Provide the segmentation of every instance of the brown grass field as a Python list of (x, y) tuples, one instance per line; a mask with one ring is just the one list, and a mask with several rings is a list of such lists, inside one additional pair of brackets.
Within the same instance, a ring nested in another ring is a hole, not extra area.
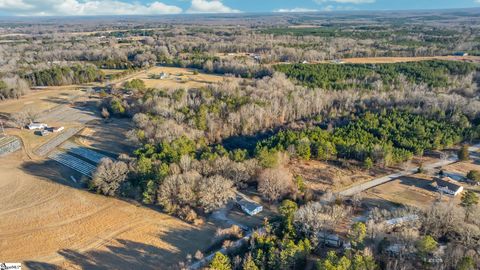
[(17, 112), (24, 110), (30, 110), (33, 112), (37, 113), (54, 108), (55, 107), (62, 104), (67, 104), (76, 98), (85, 94), (77, 86), (71, 86), (53, 87), (49, 87), (45, 89), (39, 90), (33, 90), (26, 95), (18, 99), (13, 99), (0, 102), (0, 113), (5, 113), (9, 114)]
[(86, 126), (74, 139), (79, 144), (102, 151), (116, 154), (125, 153), (131, 153), (135, 148), (127, 139), (126, 134), (133, 126), (132, 122), (128, 119), (122, 119), (114, 118), (107, 121), (102, 120), (98, 120), (90, 122)]
[(177, 262), (183, 260), (187, 254), (193, 254), (196, 250), (205, 248), (214, 233), (214, 227), (209, 224), (199, 227), (195, 227), (177, 219), (153, 210), (127, 202), (94, 194), (73, 187), (73, 182), (69, 179), (72, 172), (52, 161), (32, 162), (20, 151), (7, 157), (0, 158), (0, 189), (4, 191), (0, 208), (0, 239), (1, 261), (23, 262), (27, 269), (168, 269)]
[[(24, 149), (8, 156), (0, 158), (0, 188), (3, 192), (0, 208), (0, 261), (19, 262), (27, 269), (169, 269), (186, 258), (187, 254), (193, 254), (198, 250), (208, 249), (216, 228), (211, 222), (201, 226), (194, 226), (162, 213), (156, 209), (151, 209), (132, 203), (91, 193), (80, 188), (70, 177), (73, 176), (78, 180), (82, 179), (79, 174), (55, 162), (32, 155), (32, 150), (58, 135), (54, 134), (44, 137), (34, 135), (33, 131), (14, 129), (7, 129), (8, 134), (19, 136), (24, 143)], [(92, 110), (95, 100), (90, 100), (75, 86), (71, 86), (35, 91), (17, 100), (11, 100), (0, 103), (0, 113), (8, 114), (29, 108), (50, 125), (63, 125), (67, 128), (86, 124), (86, 129), (74, 139), (86, 145), (99, 149), (114, 152), (128, 152), (127, 146), (120, 144), (125, 141), (124, 133), (129, 127), (124, 120), (115, 119), (107, 123), (97, 120), (87, 123), (95, 118)]]
[[(149, 69), (145, 71), (137, 73), (133, 76), (129, 76), (125, 79), (118, 81), (121, 83), (134, 79), (139, 79), (143, 80), (148, 88), (169, 89), (186, 89), (203, 87), (211, 84), (220, 82), (226, 79), (226, 77), (218, 75), (207, 74), (203, 73), (194, 74), (194, 69), (171, 67), (162, 67), (158, 66)], [(149, 77), (152, 73), (157, 75), (163, 72), (169, 74), (168, 78), (162, 79), (150, 79)], [(236, 79), (234, 78), (227, 78), (230, 79)]]
[(428, 208), (440, 195), (429, 185), (433, 182), (430, 176), (419, 174), (408, 176), (409, 177), (403, 177), (373, 188), (365, 192), (365, 198), (381, 199), (399, 204), (408, 205), (420, 208)]
[(361, 64), (372, 64), (391, 63), (414, 62), (432, 60), (440, 60), (461, 61), (480, 62), (480, 56), (467, 56), (463, 57), (455, 56), (434, 56), (432, 57), (382, 57), (360, 58), (347, 58), (341, 59), (344, 63)]

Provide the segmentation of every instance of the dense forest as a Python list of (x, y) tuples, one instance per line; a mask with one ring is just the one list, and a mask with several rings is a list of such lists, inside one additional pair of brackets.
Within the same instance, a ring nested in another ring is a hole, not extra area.
[(104, 75), (102, 71), (92, 65), (75, 65), (71, 66), (57, 66), (47, 69), (35, 71), (31, 73), (25, 74), (24, 77), (31, 85), (38, 86), (55, 86), (75, 84), (79, 84), (97, 81), (101, 81), (104, 79)]
[(424, 84), (431, 88), (453, 88), (461, 86), (461, 79), (471, 75), (478, 70), (478, 66), (470, 63), (447, 61), (422, 61), (420, 62), (385, 64), (317, 64), (313, 65), (307, 64), (287, 64), (275, 66), (276, 70), (283, 73), (308, 87), (338, 90), (352, 89), (385, 90), (389, 90), (393, 88), (402, 88), (405, 80), (410, 83), (419, 85)]
[(458, 123), (454, 124), (441, 120), (428, 119), (422, 116), (400, 111), (385, 111), (381, 113), (367, 113), (356, 116), (346, 124), (335, 128), (331, 131), (325, 130), (318, 127), (299, 131), (282, 131), (275, 135), (258, 143), (255, 151), (259, 156), (265, 148), (269, 151), (273, 150), (280, 151), (294, 151), (299, 158), (306, 159), (314, 158), (321, 160), (325, 160), (338, 158), (353, 159), (367, 163), (376, 162), (387, 166), (410, 159), (414, 155), (422, 155), (425, 150), (437, 150), (454, 145), (464, 140), (478, 137), (478, 131), (471, 129), (467, 118), (461, 117)]

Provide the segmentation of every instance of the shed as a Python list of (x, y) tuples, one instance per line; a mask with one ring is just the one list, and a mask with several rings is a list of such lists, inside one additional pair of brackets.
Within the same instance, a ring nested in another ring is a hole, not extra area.
[(252, 201), (247, 200), (243, 198), (237, 200), (237, 203), (244, 212), (251, 216), (253, 216), (259, 213), (263, 210), (263, 206), (259, 204)]
[(460, 56), (465, 57), (463, 56), (468, 56), (468, 53), (464, 52), (456, 52), (452, 55), (456, 56)]
[(52, 127), (47, 130), (54, 133), (60, 132), (64, 130), (64, 127), (62, 126), (58, 127)]

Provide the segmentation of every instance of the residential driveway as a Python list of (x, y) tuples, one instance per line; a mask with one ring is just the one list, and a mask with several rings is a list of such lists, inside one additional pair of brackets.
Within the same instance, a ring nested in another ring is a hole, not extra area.
[(250, 228), (231, 219), (227, 216), (229, 212), (230, 211), (234, 208), (234, 203), (235, 202), (231, 201), (224, 207), (213, 212), (212, 213), (210, 217), (215, 220), (218, 221), (225, 223), (227, 226), (231, 226), (235, 225), (239, 226), (242, 230), (248, 231)]
[[(357, 185), (349, 188), (338, 193), (339, 195), (344, 196), (351, 196), (379, 185), (383, 184), (401, 177), (410, 175), (414, 174), (418, 171), (418, 167), (416, 167), (411, 169), (402, 171), (396, 173), (373, 179), (368, 182)], [(424, 166), (424, 169), (429, 170), (439, 167), (442, 167), (454, 163), (458, 161), (457, 155), (453, 155), (444, 160), (443, 160), (430, 164)], [(469, 146), (469, 150), (472, 154), (472, 156), (476, 154), (475, 152), (480, 149), (480, 144), (477, 144), (470, 147)]]

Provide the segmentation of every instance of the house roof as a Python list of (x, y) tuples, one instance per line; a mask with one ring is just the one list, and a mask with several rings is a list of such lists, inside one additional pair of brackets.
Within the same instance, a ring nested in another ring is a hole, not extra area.
[(401, 224), (406, 222), (415, 221), (419, 219), (418, 215), (412, 214), (414, 215), (408, 215), (403, 217), (395, 218), (388, 220), (387, 220), (384, 222), (388, 225), (396, 225)]
[(458, 185), (454, 183), (437, 178), (436, 181), (437, 186), (442, 187), (447, 187), (449, 190), (456, 191), (461, 188), (461, 185)]
[(262, 207), (263, 206), (254, 202), (248, 201), (242, 198), (236, 202), (241, 206), (245, 208), (245, 209), (249, 211), (253, 211), (260, 207)]

